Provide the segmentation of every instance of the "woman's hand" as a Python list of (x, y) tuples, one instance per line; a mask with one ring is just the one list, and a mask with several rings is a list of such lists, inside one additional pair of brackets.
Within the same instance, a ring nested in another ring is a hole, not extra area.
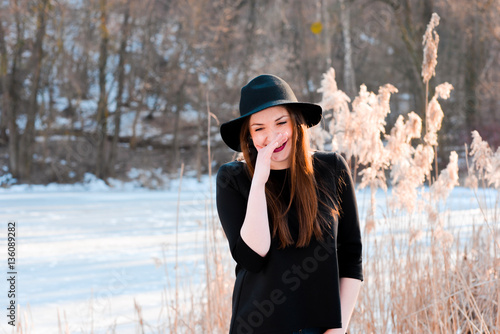
[(342, 320), (343, 328), (329, 329), (323, 334), (344, 334), (346, 331), (349, 324), (350, 320), (361, 286), (362, 282), (360, 280), (346, 277), (342, 277), (340, 280), (340, 293), (342, 316)]
[(253, 182), (256, 182), (260, 184), (265, 184), (268, 179), (270, 174), (271, 158), (274, 150), (280, 146), (288, 140), (288, 132), (283, 133), (279, 133), (271, 140), (267, 146), (261, 148), (257, 148), (258, 152), (256, 162), (254, 174), (253, 178)]

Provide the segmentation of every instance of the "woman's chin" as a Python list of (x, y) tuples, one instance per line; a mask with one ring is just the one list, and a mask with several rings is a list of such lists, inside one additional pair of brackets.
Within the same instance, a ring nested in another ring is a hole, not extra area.
[[(289, 156), (288, 156), (285, 154), (281, 155), (281, 154), (276, 153), (271, 156), (271, 168), (274, 169), (281, 169), (288, 168), (290, 165), (290, 161)], [(283, 152), (278, 152), (281, 153)]]

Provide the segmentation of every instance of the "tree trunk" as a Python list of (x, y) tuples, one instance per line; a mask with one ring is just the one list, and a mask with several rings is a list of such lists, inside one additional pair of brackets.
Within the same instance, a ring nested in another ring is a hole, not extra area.
[[(197, 119), (198, 123), (197, 125), (198, 139), (196, 145), (196, 156), (195, 160), (197, 175), (197, 181), (201, 183), (202, 169), (202, 152), (203, 154), (202, 145), (202, 141), (204, 137), (205, 134), (203, 130), (203, 119), (201, 110), (199, 111), (198, 112)], [(208, 141), (207, 144), (208, 146)]]
[(97, 117), (97, 147), (96, 170), (96, 176), (102, 179), (106, 179), (107, 166), (106, 155), (107, 121), (108, 115), (106, 85), (106, 74), (107, 50), (109, 37), (106, 20), (106, 0), (100, 0), (100, 33), (101, 39), (99, 61), (99, 88), (100, 92), (98, 104)]
[(2, 109), (3, 115), (2, 119), (5, 119), (6, 126), (9, 131), (8, 145), (9, 151), (9, 169), (11, 173), (15, 178), (19, 177), (18, 168), (19, 144), (18, 138), (19, 134), (16, 121), (16, 112), (18, 102), (14, 93), (15, 89), (17, 75), (17, 65), (21, 55), (22, 34), (19, 22), (19, 15), (16, 15), (17, 38), (17, 42), (14, 49), (11, 72), (10, 76), (7, 68), (8, 66), (8, 56), (5, 40), (5, 33), (1, 24), (0, 27), (0, 43), (1, 61), (0, 61), (2, 80)]
[(325, 67), (324, 71), (326, 72), (332, 65), (332, 52), (331, 41), (332, 35), (330, 22), (331, 18), (328, 10), (328, 6), (325, 3), (326, 0), (321, 0), (320, 7), (321, 5), (320, 15), (323, 26), (323, 33), (325, 53), (326, 58), (325, 61)]
[(10, 105), (10, 98), (8, 90), (8, 73), (7, 69), (8, 65), (8, 55), (6, 47), (4, 30), (2, 25), (0, 23), (0, 76), (2, 91), (4, 97), (2, 101), (2, 113), (0, 113), (0, 146), (8, 144), (7, 130), (8, 124), (8, 116), (9, 112), (7, 110)]
[(129, 142), (129, 146), (131, 150), (135, 150), (137, 146), (137, 142), (138, 142), (136, 135), (137, 136), (136, 132), (137, 124), (140, 114), (141, 110), (140, 109), (136, 110), (136, 111), (132, 125), (132, 134)]
[(349, 97), (353, 98), (356, 94), (357, 90), (354, 70), (352, 58), (351, 29), (350, 18), (350, 4), (344, 0), (340, 0), (340, 19), (342, 28), (342, 32), (344, 48), (344, 70), (343, 74), (345, 91)]
[(256, 1), (250, 1), (249, 4), (250, 8), (249, 9), (249, 13), (248, 20), (246, 24), (244, 33), (245, 35), (245, 50), (246, 48), (245, 56), (242, 60), (242, 67), (244, 75), (244, 82), (247, 82), (249, 77), (249, 73), (251, 61), (255, 52), (255, 42), (254, 44), (255, 39), (256, 21)]
[(184, 108), (185, 102), (183, 91), (187, 80), (187, 72), (184, 79), (180, 84), (179, 88), (176, 95), (176, 100), (174, 105), (176, 110), (175, 110), (173, 142), (172, 150), (173, 150), (172, 154), (170, 155), (174, 157), (171, 167), (173, 171), (177, 169), (180, 161), (180, 154), (179, 135), (180, 115), (183, 108)]
[(465, 51), (465, 64), (464, 91), (465, 127), (468, 135), (478, 126), (476, 116), (478, 108), (478, 103), (477, 88), (479, 81), (479, 74), (481, 70), (481, 66), (479, 64), (479, 54), (481, 51), (481, 44), (479, 41), (479, 24), (477, 14), (478, 12), (477, 5), (473, 5), (474, 15), (472, 15), (472, 23), (471, 32), (469, 35), (467, 42), (467, 47)]
[(43, 0), (38, 3), (37, 28), (33, 52), (32, 64), (34, 65), (31, 93), (29, 100), (27, 114), (27, 121), (25, 129), (20, 139), (19, 156), (19, 178), (22, 180), (29, 180), (32, 165), (33, 153), (35, 138), (35, 122), (38, 111), (38, 105), (37, 96), (39, 91), (43, 54), (43, 43), (45, 35), (46, 25), (46, 11), (49, 4), (49, 0)]
[[(425, 116), (425, 86), (423, 83), (421, 75), (421, 69), (423, 60), (422, 41), (423, 35), (427, 23), (430, 19), (430, 16), (424, 20), (423, 31), (416, 32), (414, 28), (412, 17), (411, 8), (409, 0), (402, 0), (399, 2), (390, 3), (393, 8), (397, 25), (400, 31), (401, 36), (409, 56), (410, 60), (410, 72), (412, 76), (411, 81), (415, 90), (415, 110), (424, 120)], [(424, 13), (431, 7), (431, 0), (425, 0), (426, 2)]]
[[(310, 84), (312, 77), (311, 65), (308, 52), (304, 51), (305, 39), (310, 37), (304, 35), (303, 29), (294, 29), (293, 34), (292, 48), (293, 52), (293, 58), (292, 62), (297, 72), (300, 73), (300, 78), (302, 82), (302, 86), (307, 90), (307, 95), (305, 98), (309, 101), (314, 101), (315, 93)], [(297, 1), (295, 4), (295, 11), (298, 15), (296, 24), (300, 27), (307, 26), (308, 22), (306, 21), (309, 19), (304, 16), (304, 2)], [(304, 91), (301, 87), (295, 91), (300, 92)], [(300, 85), (300, 80), (295, 84)]]
[[(18, 65), (21, 61), (22, 45), (25, 43), (24, 38), (24, 30), (22, 25), (19, 11), (16, 11), (14, 16), (16, 27), (16, 43), (14, 47), (10, 76), (9, 77), (7, 69), (8, 63), (8, 55), (5, 42), (5, 36), (3, 36), (2, 54), (4, 55), (2, 58), (2, 71), (5, 71), (2, 82), (4, 90), (3, 97), (3, 109), (7, 117), (7, 125), (9, 132), (9, 141), (8, 145), (9, 157), (9, 169), (14, 178), (19, 178), (19, 131), (16, 120), (17, 118), (17, 111), (19, 106)], [(20, 6), (16, 0), (16, 7)], [(3, 28), (1, 33), (4, 34)]]
[(119, 54), (118, 73), (117, 72), (118, 80), (117, 78), (118, 84), (116, 102), (116, 108), (114, 118), (114, 132), (109, 159), (109, 175), (114, 176), (115, 174), (115, 165), (117, 153), (117, 147), (119, 136), (121, 123), (122, 105), (125, 77), (125, 65), (126, 49), (129, 33), (130, 0), (128, 0), (125, 8), (124, 19), (122, 27), (122, 36), (120, 44)]
[[(8, 144), (7, 128), (11, 134), (11, 138), (15, 139), (17, 142), (17, 128), (11, 129), (15, 132), (13, 134), (10, 130), (11, 121), (10, 120), (12, 111), (11, 106), (11, 100), (9, 83), (8, 62), (8, 58), (9, 56), (7, 51), (5, 37), (5, 33), (2, 25), (0, 23), (0, 73), (2, 92), (2, 110), (0, 124), (0, 144)], [(15, 51), (14, 55), (13, 64), (18, 63), (16, 58), (17, 54)], [(13, 157), (10, 154), (15, 152), (9, 152), (9, 157)], [(16, 166), (15, 162), (13, 165)], [(13, 124), (15, 125), (15, 120)], [(10, 149), (10, 143), (9, 146)]]

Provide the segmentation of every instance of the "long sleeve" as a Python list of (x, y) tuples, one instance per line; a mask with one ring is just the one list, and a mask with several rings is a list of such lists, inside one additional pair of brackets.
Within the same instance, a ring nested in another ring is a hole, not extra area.
[(228, 240), (231, 253), (234, 260), (245, 269), (252, 272), (258, 272), (263, 267), (266, 258), (259, 255), (248, 246), (241, 237), (240, 231), (244, 221), (246, 213), (250, 181), (247, 176), (243, 163), (239, 162), (231, 162), (220, 167), (217, 176), (216, 197), (216, 201), (219, 218), (226, 236)]
[(344, 158), (336, 153), (337, 158), (336, 169), (338, 175), (342, 180), (339, 185), (340, 214), (338, 227), (337, 246), (337, 252), (340, 277), (348, 277), (363, 280), (362, 263), (362, 244), (357, 205), (353, 181), (351, 175), (350, 170)]

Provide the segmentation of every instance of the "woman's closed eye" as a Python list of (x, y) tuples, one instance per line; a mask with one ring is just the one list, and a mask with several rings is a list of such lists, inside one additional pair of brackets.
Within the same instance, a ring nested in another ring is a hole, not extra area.
[[(285, 125), (287, 122), (288, 121), (284, 121), (280, 122), (276, 123), (276, 124), (282, 126), (280, 125)], [(260, 131), (265, 128), (260, 127), (262, 128), (258, 128), (254, 129), (255, 132)]]

